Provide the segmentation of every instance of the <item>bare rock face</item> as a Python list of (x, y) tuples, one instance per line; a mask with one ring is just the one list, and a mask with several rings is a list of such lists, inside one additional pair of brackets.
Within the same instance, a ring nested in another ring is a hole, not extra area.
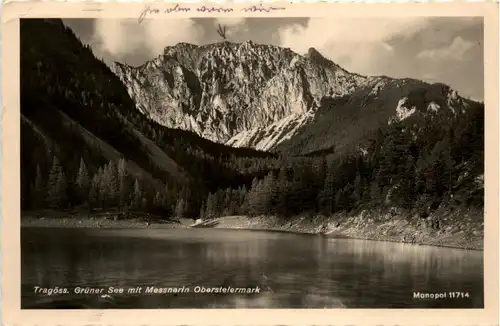
[[(111, 68), (126, 86), (138, 109), (153, 120), (167, 127), (191, 131), (210, 140), (236, 147), (250, 147), (261, 150), (279, 150), (286, 147), (289, 139), (304, 138), (300, 144), (308, 143), (305, 138), (315, 130), (315, 138), (325, 137), (325, 144), (338, 146), (347, 140), (335, 130), (341, 128), (345, 134), (362, 133), (370, 122), (376, 128), (381, 119), (390, 124), (417, 115), (438, 115), (448, 111), (454, 115), (465, 111), (468, 105), (455, 91), (442, 84), (430, 84), (410, 79), (395, 79), (384, 76), (367, 77), (349, 72), (324, 57), (312, 47), (305, 55), (300, 55), (286, 48), (270, 45), (262, 45), (248, 41), (243, 43), (224, 42), (200, 46), (184, 43), (166, 47), (160, 56), (138, 67), (115, 63)], [(344, 120), (350, 116), (357, 119)]]
[(457, 95), (457, 91), (452, 89), (446, 85), (437, 83), (424, 88), (417, 88), (408, 92), (407, 96), (404, 97), (399, 100), (395, 113), (388, 122), (390, 124), (404, 120), (405, 120), (416, 115), (426, 115), (428, 116), (447, 115), (451, 117), (455, 117), (459, 114), (463, 114), (471, 106), (466, 100)]
[(252, 147), (265, 150), (271, 149), (284, 139), (291, 137), (300, 126), (310, 120), (323, 97), (343, 96), (351, 93), (360, 85), (366, 82), (367, 78), (346, 71), (311, 48), (304, 57), (288, 49), (270, 45), (261, 45), (248, 41), (240, 44), (225, 42), (201, 46), (183, 43), (165, 48), (164, 53), (155, 59), (137, 67), (116, 63), (111, 67), (126, 86), (138, 109), (160, 124), (170, 127), (193, 131), (201, 136), (214, 141), (240, 147)]

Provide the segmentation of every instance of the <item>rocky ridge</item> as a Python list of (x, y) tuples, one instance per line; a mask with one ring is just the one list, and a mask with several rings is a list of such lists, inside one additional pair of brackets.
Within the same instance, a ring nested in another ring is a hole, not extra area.
[(163, 54), (139, 67), (133, 67), (119, 63), (113, 63), (112, 69), (126, 85), (129, 93), (136, 102), (138, 109), (152, 119), (166, 126), (193, 131), (208, 139), (236, 146), (269, 149), (281, 141), (285, 137), (290, 137), (298, 127), (306, 123), (318, 108), (321, 98), (328, 96), (342, 96), (350, 93), (371, 79), (348, 72), (324, 57), (312, 47), (304, 57), (288, 49), (270, 45), (261, 45), (248, 41), (240, 44), (225, 42), (201, 46), (183, 43), (165, 48)]
[(458, 114), (464, 114), (470, 104), (458, 95), (457, 91), (451, 89), (449, 86), (441, 84), (436, 84), (431, 86), (425, 94), (421, 94), (423, 99), (420, 104), (410, 103), (411, 101), (407, 96), (399, 100), (394, 116), (388, 121), (389, 124), (402, 121), (416, 114), (425, 115), (432, 114), (436, 115), (443, 114), (448, 114), (451, 116), (455, 116)]
[[(325, 99), (346, 99), (348, 105), (344, 110), (356, 112), (370, 120), (373, 114), (377, 115), (377, 121), (373, 121), (376, 128), (381, 120), (390, 123), (402, 120), (416, 113), (415, 107), (408, 104), (407, 92), (415, 88), (425, 89), (432, 86), (423, 82), (409, 79), (395, 79), (383, 76), (367, 77), (348, 72), (312, 48), (303, 56), (288, 49), (272, 45), (262, 45), (249, 41), (241, 43), (224, 42), (200, 46), (184, 43), (166, 47), (160, 56), (137, 67), (115, 62), (111, 68), (124, 84), (139, 110), (153, 120), (167, 127), (192, 131), (207, 139), (235, 147), (249, 147), (261, 150), (275, 150), (277, 146), (304, 131), (304, 127), (313, 124), (327, 110), (339, 110), (340, 104), (324, 105)], [(427, 112), (437, 112), (442, 106), (457, 112), (465, 109), (463, 100), (449, 86), (439, 94), (440, 98), (427, 103)], [(443, 103), (442, 98), (446, 98), (448, 103)]]

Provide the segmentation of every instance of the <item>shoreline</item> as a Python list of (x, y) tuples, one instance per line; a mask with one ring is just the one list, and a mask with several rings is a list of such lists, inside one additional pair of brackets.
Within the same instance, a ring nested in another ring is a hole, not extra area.
[(155, 228), (168, 229), (185, 228), (189, 227), (180, 221), (172, 220), (167, 220), (159, 221), (152, 219), (150, 215), (146, 214), (141, 214), (131, 218), (117, 219), (118, 213), (95, 214), (90, 216), (87, 214), (58, 212), (46, 212), (36, 213), (30, 212), (28, 213), (22, 213), (20, 223), (22, 227), (58, 228), (107, 228), (130, 229), (140, 229)]
[[(329, 217), (296, 217), (285, 220), (270, 216), (249, 217), (245, 216), (229, 216), (212, 219), (217, 223), (209, 228), (290, 232), (288, 233), (319, 235), (326, 237), (331, 237), (415, 244), (469, 250), (484, 251), (484, 225), (480, 211), (458, 210), (442, 219), (444, 224), (437, 230), (429, 226), (431, 218), (425, 219), (406, 216), (400, 212), (393, 213), (370, 212), (364, 211), (354, 215), (336, 215)], [(30, 216), (29, 214), (21, 219), (21, 227), (86, 228), (145, 229), (170, 229), (189, 228), (194, 221), (188, 219), (156, 221), (146, 215), (125, 219), (114, 219), (110, 213), (105, 216), (91, 216), (63, 213)]]
[(251, 218), (231, 217), (225, 217), (219, 218), (219, 224), (214, 228), (227, 229), (239, 229), (286, 232), (302, 234), (320, 235), (326, 237), (346, 238), (351, 239), (388, 242), (413, 244), (417, 245), (441, 247), (469, 250), (484, 251), (484, 232), (475, 231), (483, 223), (478, 223), (471, 228), (466, 227), (453, 229), (448, 227), (448, 231), (442, 230), (431, 230), (426, 226), (413, 225), (402, 218), (379, 221), (359, 222), (360, 215), (355, 216), (335, 216), (328, 218), (319, 217), (311, 221), (304, 217), (283, 223), (278, 219), (270, 217), (255, 217)]

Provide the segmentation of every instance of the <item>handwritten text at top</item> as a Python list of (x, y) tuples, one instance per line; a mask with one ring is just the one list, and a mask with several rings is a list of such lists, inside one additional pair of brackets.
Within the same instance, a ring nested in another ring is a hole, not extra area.
[[(146, 6), (139, 16), (138, 21), (140, 23), (149, 16), (174, 13), (177, 12), (192, 12), (211, 13), (213, 12), (218, 13), (222, 13), (235, 12), (236, 10), (230, 7), (207, 6), (203, 5), (198, 7), (183, 7), (177, 3), (176, 5), (170, 8), (164, 9), (160, 9), (151, 7), (150, 5)], [(276, 7), (266, 6), (262, 5), (255, 5), (243, 8), (241, 11), (246, 12), (269, 12), (287, 9), (282, 7)]]

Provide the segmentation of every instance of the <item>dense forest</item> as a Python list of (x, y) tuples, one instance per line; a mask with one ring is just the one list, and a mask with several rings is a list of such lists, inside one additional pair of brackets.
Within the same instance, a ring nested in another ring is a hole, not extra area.
[[(225, 146), (204, 139), (190, 132), (163, 127), (150, 120), (138, 111), (123, 85), (102, 60), (97, 59), (89, 46), (83, 45), (70, 29), (59, 20), (35, 19), (21, 19), (21, 154), (22, 210), (35, 210), (47, 208), (62, 210), (73, 208), (93, 210), (129, 210), (150, 212), (167, 219), (173, 217), (208, 218), (226, 215), (274, 215), (289, 217), (300, 214), (328, 214), (386, 206), (415, 210), (426, 216), (441, 205), (464, 206), (483, 206), (482, 177), (484, 173), (484, 105), (471, 101), (464, 112), (441, 111), (437, 112), (422, 112), (402, 121), (397, 121), (363, 135), (363, 141), (335, 152), (335, 145), (313, 146), (315, 151), (305, 155), (283, 151), (278, 154)], [(442, 84), (422, 85), (405, 94), (411, 103), (419, 109), (432, 101), (441, 102), (450, 88)], [(330, 100), (325, 109), (335, 110)]]

